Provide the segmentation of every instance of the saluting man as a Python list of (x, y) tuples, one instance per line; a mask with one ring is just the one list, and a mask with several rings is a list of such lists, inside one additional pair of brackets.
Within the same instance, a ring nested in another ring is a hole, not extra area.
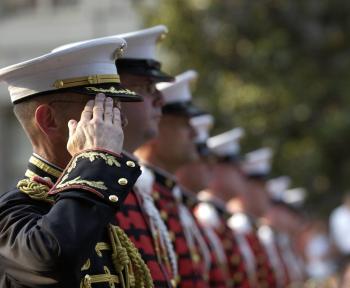
[[(149, 271), (135, 248), (121, 229), (114, 225), (114, 215), (120, 208), (129, 191), (140, 174), (139, 165), (131, 167), (126, 163), (130, 160), (121, 155), (124, 137), (118, 101), (137, 101), (142, 100), (136, 93), (120, 86), (120, 82), (114, 59), (126, 45), (125, 41), (119, 38), (115, 38), (63, 48), (37, 58), (5, 68), (0, 70), (0, 79), (8, 85), (16, 116), (23, 127), (34, 149), (24, 179), (18, 182), (17, 188), (4, 194), (0, 199), (0, 287), (90, 287), (94, 283), (99, 283), (99, 287), (123, 287), (140, 282), (149, 288), (152, 281)], [(133, 283), (128, 282), (130, 271), (133, 275)]]
[[(134, 166), (138, 161), (132, 154), (137, 148), (158, 134), (158, 126), (162, 112), (163, 98), (155, 86), (157, 82), (173, 81), (172, 77), (162, 71), (160, 62), (156, 58), (156, 44), (165, 37), (167, 30), (166, 26), (161, 25), (120, 35), (105, 37), (99, 39), (111, 39), (121, 37), (126, 40), (128, 49), (115, 61), (124, 86), (143, 96), (143, 102), (131, 103), (123, 103), (123, 111), (128, 120), (128, 125), (124, 129), (125, 137), (124, 154), (131, 158), (126, 165)], [(144, 170), (139, 180), (126, 199), (123, 208), (120, 212), (116, 213), (116, 222), (125, 232), (139, 250), (151, 273), (155, 287), (175, 287), (178, 273), (176, 254), (169, 238), (169, 233), (151, 196), (151, 186), (147, 185), (148, 172)], [(95, 40), (84, 41), (86, 42), (97, 41)]]

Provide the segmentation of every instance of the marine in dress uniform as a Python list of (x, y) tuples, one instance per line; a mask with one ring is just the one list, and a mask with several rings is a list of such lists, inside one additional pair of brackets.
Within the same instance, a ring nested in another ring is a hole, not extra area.
[[(295, 249), (295, 240), (303, 229), (302, 216), (303, 215), (300, 209), (306, 195), (305, 189), (301, 188), (286, 189), (289, 187), (285, 187), (285, 189), (279, 191), (279, 193), (274, 193), (271, 196), (271, 207), (265, 217), (270, 222), (271, 226), (275, 227), (274, 232), (276, 248), (282, 261), (283, 266), (286, 272), (288, 287), (298, 287), (298, 285), (302, 285), (302, 281), (304, 280), (305, 270), (305, 266)], [(273, 179), (269, 181), (277, 181)]]
[[(168, 230), (161, 217), (158, 209), (157, 209), (151, 196), (152, 190), (152, 185), (149, 185), (150, 175), (147, 170), (143, 168), (142, 176), (136, 184), (132, 192), (126, 200), (122, 211), (116, 214), (117, 220), (138, 248), (151, 271), (154, 282), (156, 287), (176, 287), (178, 276), (178, 265), (174, 248), (171, 242)], [(127, 41), (129, 49), (121, 58), (117, 60), (117, 65), (120, 69), (122, 75), (122, 79), (128, 75), (145, 78), (150, 83), (147, 87), (151, 87), (151, 91), (146, 91), (149, 95), (144, 97), (152, 97), (151, 101), (156, 101), (155, 98), (160, 97), (159, 93), (155, 88), (156, 83), (161, 82), (171, 81), (175, 79), (161, 70), (161, 63), (155, 58), (156, 45), (160, 40), (164, 39), (168, 29), (164, 25), (160, 25), (146, 29), (120, 35)], [(126, 136), (133, 137), (133, 135), (128, 133), (130, 129), (136, 129), (141, 126), (146, 125), (145, 119), (140, 119), (134, 114), (129, 127), (127, 127)], [(146, 93), (142, 89), (138, 91), (137, 80), (135, 83), (127, 82), (140, 93)], [(158, 109), (157, 113), (161, 113), (161, 105), (158, 105)], [(139, 142), (136, 148), (145, 142)], [(145, 105), (144, 110), (149, 109)], [(133, 149), (127, 151), (133, 153)]]
[[(45, 156), (59, 163), (52, 163), (39, 154), (33, 154), (29, 161), (28, 168), (23, 179), (19, 181), (17, 187), (1, 196), (0, 203), (0, 287), (152, 287), (152, 280), (148, 269), (135, 248), (121, 229), (115, 225), (114, 214), (120, 209), (125, 198), (140, 174), (140, 169), (137, 164), (130, 166), (128, 157), (119, 155), (122, 144), (115, 145), (120, 134), (114, 134), (115, 141), (103, 140), (107, 132), (121, 131), (121, 121), (119, 115), (110, 98), (100, 95), (86, 104), (79, 122), (70, 121), (70, 136), (68, 142), (68, 153), (65, 149), (67, 138), (56, 126), (64, 113), (54, 105), (64, 105), (66, 112), (77, 106), (79, 112), (68, 116), (70, 118), (79, 117), (81, 107), (97, 93), (103, 92), (107, 96), (124, 101), (136, 101), (141, 99), (136, 93), (120, 86), (120, 82), (114, 61), (125, 46), (125, 40), (115, 38), (61, 49), (31, 60), (5, 68), (0, 70), (0, 79), (8, 84), (11, 98), (20, 121), (27, 117), (17, 110), (35, 104), (35, 116), (33, 111), (27, 111), (36, 126), (26, 126), (31, 123), (22, 123), (32, 142), (34, 150), (49, 151)], [(91, 119), (98, 122), (100, 136), (94, 136), (96, 126)], [(89, 143), (89, 140), (101, 143), (101, 148)], [(47, 133), (40, 134), (38, 126)], [(82, 138), (83, 133), (91, 138)], [(60, 168), (62, 163), (66, 165), (65, 169)], [(106, 143), (110, 143), (112, 151)], [(32, 127), (31, 131), (25, 127)], [(37, 132), (34, 138), (33, 131)]]
[(255, 280), (257, 287), (276, 287), (276, 277), (266, 250), (259, 238), (257, 233), (258, 225), (257, 219), (262, 216), (261, 213), (265, 212), (268, 202), (265, 188), (265, 179), (271, 168), (270, 160), (272, 156), (272, 151), (268, 148), (262, 148), (246, 154), (243, 164), (243, 168), (245, 175), (248, 179), (248, 185), (238, 199), (246, 199), (238, 203), (241, 203), (240, 211), (237, 211), (229, 220), (229, 224), (239, 238), (243, 250), (246, 256), (245, 258), (249, 265), (251, 278)]
[[(173, 174), (182, 163), (188, 161), (193, 157), (197, 157), (196, 148), (194, 144), (194, 132), (189, 122), (192, 116), (197, 115), (202, 112), (192, 104), (191, 97), (190, 82), (194, 80), (197, 76), (194, 71), (188, 71), (176, 76), (174, 83), (163, 83), (157, 84), (157, 87), (163, 95), (165, 104), (162, 110), (163, 114), (160, 126), (160, 132), (159, 136), (137, 150), (136, 154), (145, 165), (147, 169), (153, 173), (154, 184), (152, 190), (152, 196), (164, 222), (170, 232), (170, 236), (177, 255), (179, 279), (178, 277), (178, 287), (209, 287), (206, 279), (207, 270), (204, 259), (205, 255), (205, 244), (203, 238), (192, 214), (184, 203), (182, 188), (178, 184), (176, 179)], [(163, 141), (171, 141), (171, 147)], [(165, 158), (161, 157), (157, 158), (160, 154), (165, 155)], [(156, 150), (153, 149), (157, 146)]]
[[(277, 240), (277, 236), (278, 232), (274, 226), (273, 213), (270, 218), (271, 210), (269, 209), (266, 214), (261, 224), (258, 228), (258, 235), (260, 240), (264, 246), (267, 253), (269, 257), (271, 265), (275, 272), (276, 278), (276, 283), (278, 287), (287, 287), (290, 283), (290, 278), (288, 269), (287, 265), (284, 260), (283, 256), (283, 252)], [(286, 176), (282, 176), (268, 180), (267, 185), (267, 191), (271, 200), (281, 200), (282, 194), (289, 186), (291, 181), (290, 177)]]
[[(199, 197), (203, 202), (197, 206), (196, 211), (197, 216), (206, 227), (211, 226), (215, 233), (219, 238), (227, 259), (226, 260), (226, 264), (229, 277), (228, 278), (230, 287), (251, 287), (250, 285), (246, 266), (236, 238), (233, 232), (229, 227), (226, 220), (231, 216), (228, 212), (225, 206), (226, 193), (222, 196), (223, 191), (219, 189), (222, 187), (212, 183), (218, 183), (227, 178), (223, 175), (212, 174), (211, 180), (209, 181), (207, 189), (199, 193)], [(212, 165), (213, 168), (224, 165), (230, 166), (230, 160), (234, 154), (232, 152), (236, 151), (236, 138), (240, 136), (240, 131), (233, 130), (227, 132), (221, 136), (207, 139), (206, 143), (211, 154), (215, 161)], [(232, 195), (230, 190), (228, 195)]]
[[(208, 248), (209, 257), (209, 283), (210, 287), (229, 287), (229, 277), (227, 269), (227, 261), (223, 246), (219, 238), (211, 225), (204, 225), (196, 216), (196, 209), (200, 202), (196, 194), (197, 193), (207, 187), (210, 176), (210, 152), (206, 144), (206, 141), (209, 136), (209, 131), (212, 127), (214, 123), (214, 118), (208, 114), (202, 114), (204, 115), (195, 116), (191, 118), (190, 122), (196, 133), (195, 141), (199, 156), (197, 160), (188, 163), (179, 168), (176, 173), (177, 178), (179, 182), (184, 187), (184, 198), (187, 206), (193, 214), (202, 232), (204, 240)], [(215, 215), (209, 218), (213, 219)]]
[[(160, 25), (149, 28), (119, 35), (84, 41), (84, 43), (104, 39), (112, 39), (122, 37), (127, 43), (128, 49), (115, 61), (122, 80), (126, 87), (143, 96), (144, 102), (136, 103), (137, 107), (124, 105), (123, 110), (128, 119), (128, 125), (124, 128), (125, 138), (125, 149), (124, 154), (131, 158), (127, 165), (134, 166), (139, 160), (131, 153), (152, 135), (157, 133), (158, 123), (154, 123), (153, 114), (160, 114), (162, 101), (155, 87), (155, 83), (174, 80), (173, 78), (161, 70), (161, 64), (156, 58), (156, 44), (166, 36), (167, 30), (166, 26)], [(174, 249), (169, 244), (169, 235), (153, 203), (153, 199), (149, 195), (147, 182), (149, 174), (144, 170), (139, 180), (130, 192), (124, 202), (123, 208), (115, 215), (115, 219), (118, 224), (125, 232), (140, 252), (151, 273), (155, 287), (176, 287), (177, 265)], [(147, 129), (155, 130), (150, 133)], [(68, 46), (76, 45), (76, 42)]]

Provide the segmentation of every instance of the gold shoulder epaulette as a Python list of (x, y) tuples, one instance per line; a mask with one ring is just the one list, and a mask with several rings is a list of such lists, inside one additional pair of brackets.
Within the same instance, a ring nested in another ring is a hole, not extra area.
[(50, 188), (49, 186), (42, 183), (36, 182), (34, 178), (28, 179), (30, 178), (27, 178), (20, 180), (17, 185), (17, 187), (21, 192), (26, 194), (31, 198), (37, 200), (44, 201), (52, 204), (55, 202), (54, 201), (53, 197), (48, 195)]

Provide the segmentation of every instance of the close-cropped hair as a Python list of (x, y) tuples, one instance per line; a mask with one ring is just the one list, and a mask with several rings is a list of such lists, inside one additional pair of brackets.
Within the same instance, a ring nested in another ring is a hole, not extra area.
[[(54, 103), (67, 103), (67, 107), (69, 107), (69, 103), (80, 103), (85, 104), (88, 100), (93, 99), (92, 97), (84, 94), (73, 93), (67, 90), (68, 91), (58, 91), (41, 93), (27, 98), (22, 101), (15, 103), (13, 109), (15, 115), (19, 122), (29, 136), (33, 127), (33, 121), (35, 116), (35, 112), (38, 106), (44, 104), (48, 104), (54, 107)], [(62, 109), (62, 106), (58, 108), (63, 117), (67, 109)]]

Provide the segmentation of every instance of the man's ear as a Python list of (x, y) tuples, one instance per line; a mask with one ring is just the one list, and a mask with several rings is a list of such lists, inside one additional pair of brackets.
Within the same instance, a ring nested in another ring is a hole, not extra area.
[(52, 107), (51, 107), (47, 104), (42, 104), (36, 108), (35, 115), (35, 123), (37, 126), (45, 135), (50, 137), (52, 135), (56, 133), (58, 128), (58, 124), (55, 118), (55, 112)]

